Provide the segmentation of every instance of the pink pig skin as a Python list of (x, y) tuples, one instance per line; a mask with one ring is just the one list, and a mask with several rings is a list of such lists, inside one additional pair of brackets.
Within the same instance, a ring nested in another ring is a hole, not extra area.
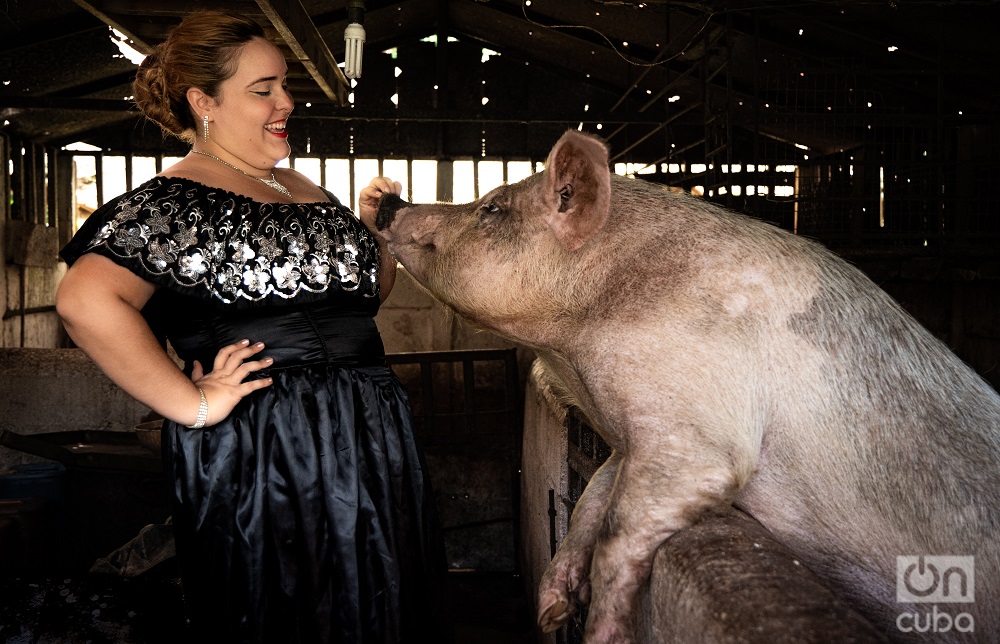
[(539, 587), (539, 625), (554, 630), (588, 599), (587, 642), (632, 642), (637, 595), (660, 543), (711, 510), (731, 503), (754, 517), (842, 597), (889, 635), (901, 635), (895, 621), (901, 613), (930, 607), (896, 602), (896, 556), (942, 555), (975, 557), (975, 603), (945, 605), (975, 617), (974, 641), (997, 641), (1000, 631), (1000, 398), (995, 391), (863, 274), (816, 243), (659, 185), (611, 175), (603, 141), (571, 130), (554, 145), (544, 172), (495, 190), (473, 203), (416, 205), (385, 198), (377, 222), (387, 246), (416, 280), (466, 319), (534, 348), (566, 393), (616, 451), (582, 496), (566, 536)]

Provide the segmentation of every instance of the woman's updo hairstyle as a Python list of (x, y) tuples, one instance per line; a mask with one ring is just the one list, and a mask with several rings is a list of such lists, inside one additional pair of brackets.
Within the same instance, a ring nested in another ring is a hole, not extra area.
[(194, 87), (213, 97), (218, 96), (220, 84), (235, 74), (238, 66), (238, 55), (242, 47), (255, 38), (264, 38), (263, 28), (254, 20), (245, 16), (215, 11), (200, 11), (191, 14), (172, 30), (166, 40), (155, 48), (140, 64), (133, 86), (135, 103), (145, 116), (160, 125), (163, 130), (189, 142), (193, 142), (198, 125), (186, 97), (187, 90)]

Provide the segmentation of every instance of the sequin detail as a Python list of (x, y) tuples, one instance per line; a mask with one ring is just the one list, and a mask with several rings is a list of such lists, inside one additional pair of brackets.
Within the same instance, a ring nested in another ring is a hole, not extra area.
[(322, 293), (334, 287), (370, 298), (378, 298), (379, 248), (373, 236), (350, 211), (336, 203), (294, 204), (268, 204), (186, 180), (156, 178), (109, 204), (106, 219), (85, 250), (90, 251), (102, 247), (117, 257), (138, 260), (150, 274), (169, 278), (180, 287), (205, 287), (213, 297), (227, 304), (241, 300), (258, 301), (272, 295), (288, 299), (303, 291)]

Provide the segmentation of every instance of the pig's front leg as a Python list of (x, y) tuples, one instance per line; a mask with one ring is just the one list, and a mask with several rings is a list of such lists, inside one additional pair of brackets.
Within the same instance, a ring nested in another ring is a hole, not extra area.
[(731, 463), (697, 462), (698, 453), (686, 454), (687, 446), (679, 445), (646, 445), (627, 456), (620, 467), (609, 504), (607, 520), (595, 546), (590, 577), (592, 596), (584, 639), (589, 644), (621, 644), (633, 641), (639, 588), (647, 580), (657, 548), (674, 532), (692, 523), (707, 509), (731, 502), (736, 485)]
[(619, 452), (614, 452), (595, 473), (577, 502), (572, 515), (569, 528), (552, 560), (546, 569), (539, 586), (538, 597), (538, 623), (543, 632), (550, 632), (564, 625), (574, 613), (578, 603), (588, 604), (590, 595), (589, 573), (594, 547), (604, 522), (611, 493), (621, 460)]

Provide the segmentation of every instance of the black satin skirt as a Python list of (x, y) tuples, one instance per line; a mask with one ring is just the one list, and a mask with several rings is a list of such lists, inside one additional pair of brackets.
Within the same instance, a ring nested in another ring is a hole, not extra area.
[(225, 421), (199, 431), (165, 423), (164, 458), (173, 482), (175, 532), (186, 603), (194, 637), (206, 642), (331, 643), (450, 641), (450, 628), (442, 612), (445, 559), (426, 471), (415, 441), (407, 395), (391, 370), (383, 365), (345, 367), (328, 361), (270, 369), (273, 385), (246, 397)]

